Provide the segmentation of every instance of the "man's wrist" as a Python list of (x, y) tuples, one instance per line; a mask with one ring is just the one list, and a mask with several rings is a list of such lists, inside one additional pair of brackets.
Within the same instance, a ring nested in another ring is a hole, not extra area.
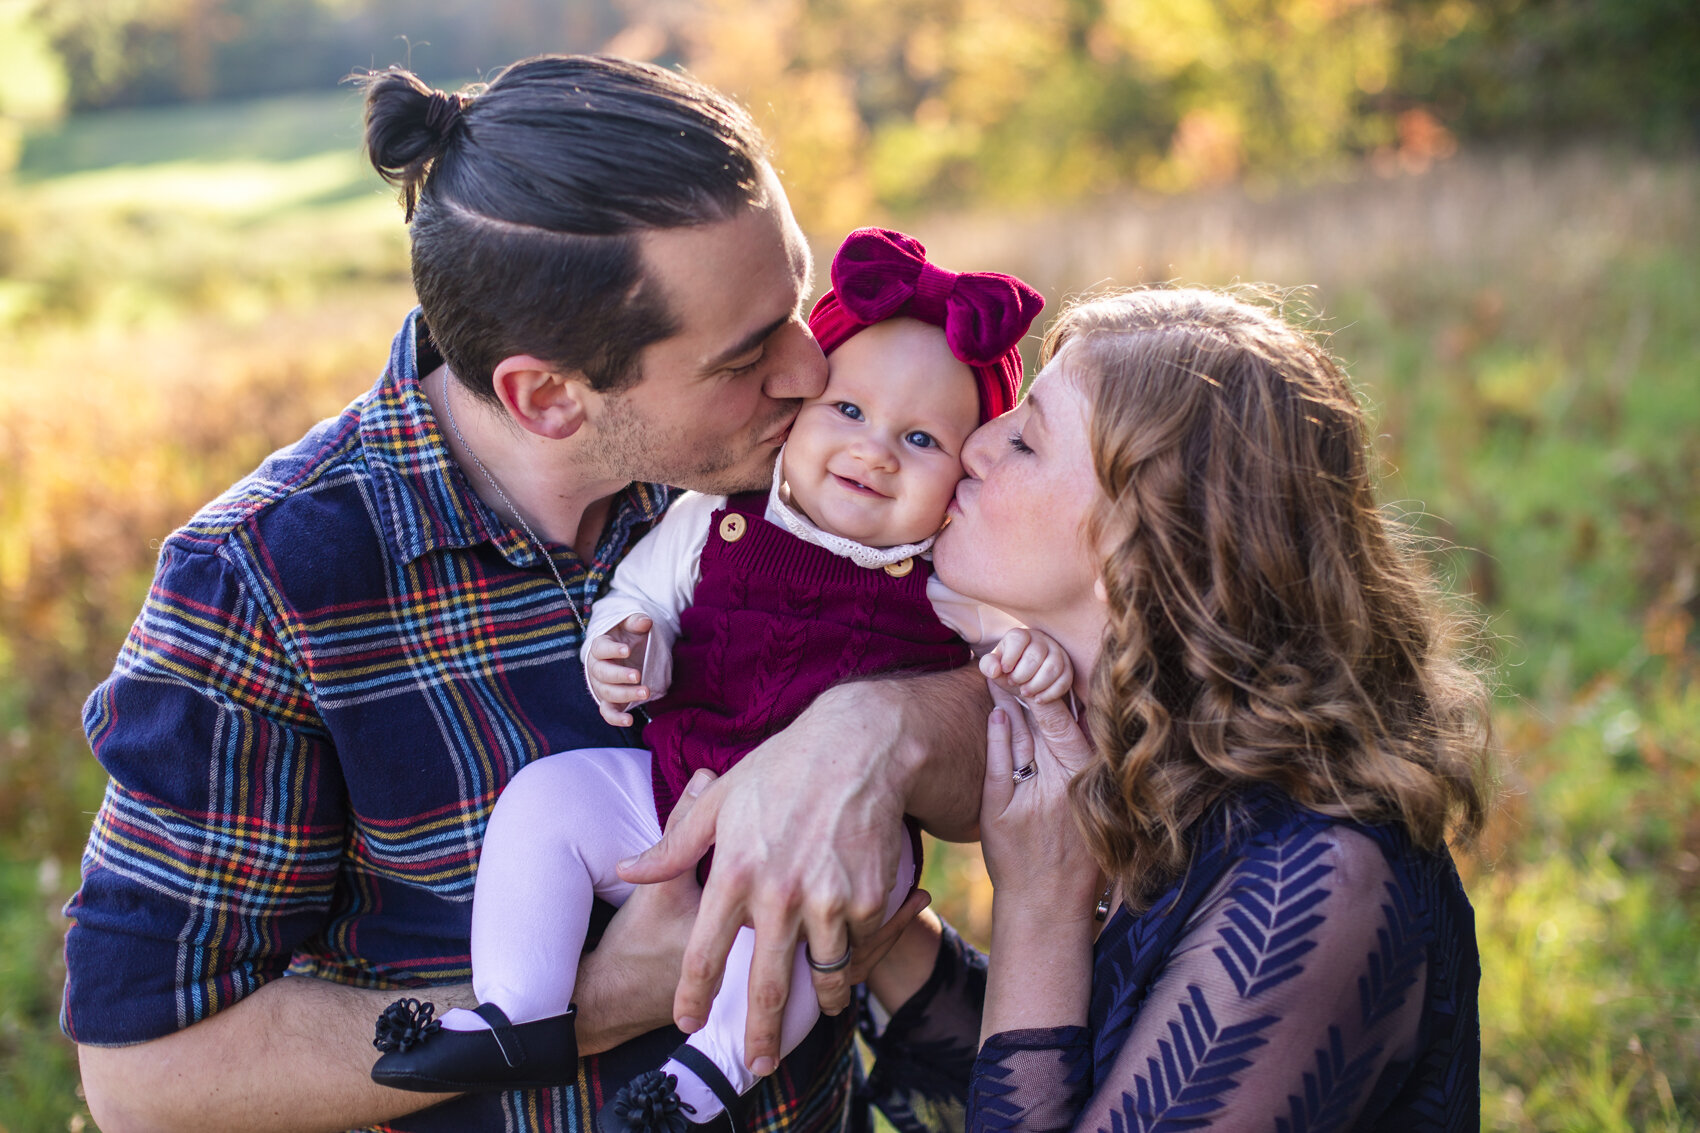
[(883, 678), (848, 683), (829, 690), (815, 704), (834, 713), (850, 707), (847, 715), (833, 723), (847, 736), (858, 736), (859, 750), (869, 754), (863, 774), (878, 777), (873, 786), (896, 797), (901, 812), (914, 816), (931, 835), (950, 841), (978, 840), (978, 812), (985, 762), (985, 719), (991, 705), (984, 678), (970, 666), (948, 672)]
[(575, 1030), (580, 1057), (602, 1053), (656, 1029), (671, 1025), (672, 985), (677, 983), (677, 974), (658, 991), (658, 984), (646, 963), (635, 963), (608, 945), (604, 937), (604, 945), (582, 956), (575, 985)]
[(909, 797), (910, 789), (924, 768), (928, 750), (909, 717), (914, 712), (917, 701), (908, 679), (852, 681), (824, 691), (812, 707), (846, 735), (858, 735), (864, 775), (877, 786), (903, 800)]
[(644, 1033), (645, 1027), (617, 1009), (630, 970), (615, 957), (594, 951), (584, 955), (579, 966), (575, 994), (575, 1031), (580, 1057), (604, 1052)]

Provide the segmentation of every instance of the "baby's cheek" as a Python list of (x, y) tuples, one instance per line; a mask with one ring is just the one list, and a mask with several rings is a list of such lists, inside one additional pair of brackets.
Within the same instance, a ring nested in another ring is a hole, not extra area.
[(936, 522), (942, 524), (945, 517), (945, 510), (954, 495), (957, 486), (963, 475), (960, 461), (940, 461), (937, 470), (930, 470), (925, 496), (928, 509), (936, 512)]

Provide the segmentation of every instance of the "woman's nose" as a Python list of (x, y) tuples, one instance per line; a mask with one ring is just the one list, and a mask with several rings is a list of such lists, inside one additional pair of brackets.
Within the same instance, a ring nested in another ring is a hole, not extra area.
[(982, 479), (996, 449), (994, 430), (996, 419), (984, 423), (972, 433), (964, 444), (962, 451), (962, 462), (965, 474), (976, 479)]

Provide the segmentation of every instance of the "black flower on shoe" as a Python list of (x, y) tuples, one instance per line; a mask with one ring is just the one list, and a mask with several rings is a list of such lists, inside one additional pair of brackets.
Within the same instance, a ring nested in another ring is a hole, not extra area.
[(611, 1103), (612, 1113), (629, 1133), (686, 1133), (691, 1124), (689, 1114), (695, 1113), (694, 1107), (680, 1101), (676, 1092), (676, 1076), (649, 1069), (622, 1087)]
[(434, 1004), (404, 997), (390, 1004), (377, 1021), (373, 1046), (383, 1053), (403, 1053), (427, 1039), (441, 1028), (441, 1022), (434, 1018)]

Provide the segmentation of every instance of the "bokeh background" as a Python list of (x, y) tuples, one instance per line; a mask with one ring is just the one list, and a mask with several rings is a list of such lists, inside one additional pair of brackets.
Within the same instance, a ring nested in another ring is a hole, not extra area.
[[(1485, 840), (1463, 859), (1483, 952), (1484, 1127), (1496, 1130), (1692, 1130), (1700, 1125), (1700, 357), (1700, 9), (1684, 0), (0, 0), (0, 1133), (91, 1129), (56, 1018), (64, 903), (104, 777), (84, 746), (78, 714), (139, 606), (161, 538), (205, 499), (372, 384), (411, 296), (400, 208), (361, 161), (358, 96), (338, 81), (355, 69), (403, 62), (450, 88), (539, 50), (604, 50), (682, 66), (743, 98), (770, 133), (797, 213), (823, 262), (848, 227), (882, 221), (913, 231), (948, 265), (1019, 272), (1057, 301), (1106, 283), (1259, 281), (1298, 286), (1376, 415), (1387, 501), (1429, 532), (1453, 589), (1479, 609), (1495, 681), (1502, 798)], [(983, 940), (991, 897), (976, 854), (956, 848), (934, 855), (930, 883), (950, 916)]]

